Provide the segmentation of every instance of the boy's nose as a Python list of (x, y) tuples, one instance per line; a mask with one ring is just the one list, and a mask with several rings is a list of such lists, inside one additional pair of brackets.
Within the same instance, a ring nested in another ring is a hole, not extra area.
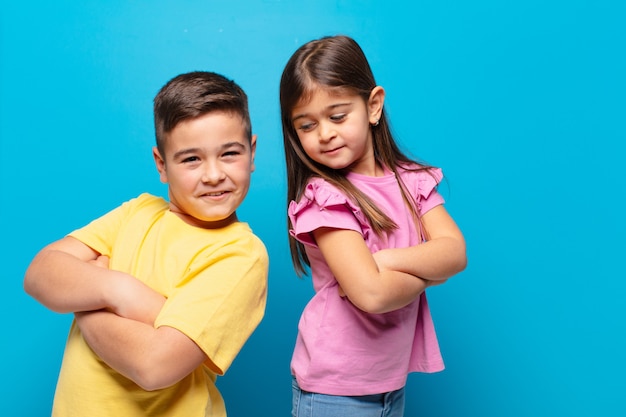
[(217, 183), (221, 181), (225, 178), (225, 172), (220, 168), (219, 164), (207, 164), (203, 172), (202, 181), (205, 183), (213, 184), (211, 183)]

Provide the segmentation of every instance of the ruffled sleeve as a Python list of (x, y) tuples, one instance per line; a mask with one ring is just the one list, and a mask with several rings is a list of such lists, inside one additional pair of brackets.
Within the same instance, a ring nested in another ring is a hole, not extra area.
[(314, 178), (307, 185), (302, 196), (298, 202), (291, 201), (288, 209), (288, 213), (292, 226), (290, 234), (304, 244), (315, 245), (311, 232), (322, 227), (327, 227), (357, 231), (365, 236), (370, 228), (361, 210), (337, 188), (320, 178)]
[(443, 178), (443, 171), (439, 168), (432, 168), (427, 171), (404, 171), (403, 175), (406, 185), (413, 191), (421, 216), (436, 206), (444, 203), (444, 198), (437, 191), (437, 187)]

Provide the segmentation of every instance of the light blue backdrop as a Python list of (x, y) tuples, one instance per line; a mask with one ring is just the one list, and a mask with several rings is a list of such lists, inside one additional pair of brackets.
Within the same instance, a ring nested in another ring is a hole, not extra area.
[(406, 416), (625, 416), (625, 292), (624, 147), (626, 139), (626, 3), (617, 0), (403, 1), (123, 1), (8, 1), (1, 8), (0, 216), (2, 282), (6, 290), (2, 305), (2, 416), (47, 416), (71, 316), (51, 313), (22, 292), (22, 278), (29, 261), (42, 246), (143, 191), (163, 194), (151, 157), (153, 138), (151, 106), (153, 95), (172, 75), (193, 70), (214, 70), (234, 78), (249, 93), (254, 130), (259, 137), (254, 185), (240, 213), (266, 242), (271, 258), (269, 300), (266, 317), (225, 377), (218, 380), (231, 416), (288, 416), (290, 409), (289, 361), (299, 315), (311, 291), (309, 279), (299, 280), (291, 270), (284, 227), (285, 187), (277, 90), (281, 69), (294, 49), (312, 38), (339, 33), (351, 35), (362, 44), (380, 84), (388, 90), (387, 108), (397, 135), (411, 153), (445, 169), (449, 182), (443, 189), (448, 208), (466, 234), (470, 262), (466, 271), (429, 294), (447, 369), (436, 375), (410, 375)]

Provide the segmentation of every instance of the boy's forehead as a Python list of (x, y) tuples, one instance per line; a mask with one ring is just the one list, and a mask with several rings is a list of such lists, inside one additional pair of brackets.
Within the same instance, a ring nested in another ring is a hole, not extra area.
[(248, 133), (243, 117), (236, 112), (219, 111), (215, 112), (206, 113), (195, 118), (186, 119), (181, 121), (169, 132), (165, 136), (165, 147), (166, 153), (175, 152), (181, 149), (188, 148), (211, 148), (220, 149), (224, 147), (239, 145), (249, 150), (250, 146), (251, 138)]

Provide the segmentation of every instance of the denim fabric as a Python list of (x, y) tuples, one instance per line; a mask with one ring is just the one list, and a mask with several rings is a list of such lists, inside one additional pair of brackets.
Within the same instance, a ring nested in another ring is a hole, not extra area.
[(405, 392), (404, 388), (391, 392), (379, 394), (359, 396), (338, 396), (313, 393), (301, 390), (297, 383), (295, 378), (293, 378), (292, 387), (293, 398), (292, 403), (292, 417), (403, 417), (405, 405)]

